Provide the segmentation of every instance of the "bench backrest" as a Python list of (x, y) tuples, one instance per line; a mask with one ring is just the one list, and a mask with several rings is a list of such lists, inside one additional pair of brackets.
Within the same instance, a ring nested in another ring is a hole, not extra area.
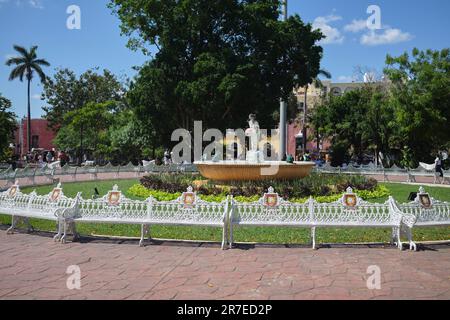
[(406, 214), (411, 214), (416, 218), (415, 225), (425, 224), (450, 224), (450, 203), (446, 202), (442, 202), (437, 200), (433, 198), (427, 193), (423, 187), (420, 187), (419, 191), (414, 201), (406, 204), (399, 204), (398, 206), (399, 210)]
[(304, 203), (293, 203), (282, 199), (271, 186), (267, 192), (258, 201), (250, 203), (242, 203), (233, 200), (231, 218), (231, 222), (235, 224), (274, 224), (295, 224), (293, 223), (305, 224), (311, 222), (310, 202)]
[(171, 201), (157, 201), (151, 197), (148, 199), (149, 207), (149, 219), (156, 222), (187, 223), (211, 224), (222, 225), (226, 220), (228, 216), (228, 199), (221, 202), (209, 202), (201, 200), (190, 186), (178, 199)]
[(37, 195), (34, 191), (31, 195), (30, 203), (29, 205), (29, 209), (35, 211), (42, 211), (46, 212), (53, 211), (57, 209), (71, 208), (75, 203), (76, 199), (66, 197), (64, 194), (60, 183), (47, 195)]
[(148, 213), (148, 202), (128, 199), (118, 190), (118, 186), (116, 184), (112, 190), (107, 193), (104, 197), (96, 199), (86, 199), (80, 198), (78, 205), (78, 209), (77, 218), (95, 219), (100, 221), (105, 220), (122, 220), (123, 222), (130, 221), (143, 221), (146, 217)]
[(401, 215), (391, 209), (390, 202), (394, 199), (390, 199), (386, 202), (381, 204), (377, 203), (370, 203), (365, 201), (359, 197), (353, 192), (352, 188), (348, 188), (346, 192), (338, 201), (331, 203), (319, 203), (314, 201), (313, 211), (314, 221), (319, 224), (342, 225), (365, 225), (369, 226), (384, 225), (399, 225), (401, 221)]
[(18, 181), (16, 181), (15, 184), (10, 187), (7, 191), (0, 193), (0, 207), (4, 209), (11, 209), (17, 211), (23, 210), (27, 210), (29, 205), (31, 195), (24, 194), (20, 191), (20, 187)]
[(270, 225), (285, 224), (328, 225), (357, 225), (368, 226), (391, 225), (395, 226), (400, 225), (402, 217), (400, 213), (393, 210), (390, 204), (393, 199), (389, 199), (385, 204), (369, 203), (364, 201), (354, 193), (352, 189), (348, 188), (346, 193), (337, 201), (332, 203), (319, 203), (311, 198), (305, 203), (294, 203), (281, 199), (271, 186), (268, 192), (256, 202), (250, 203), (241, 203), (233, 201), (232, 218), (232, 223), (237, 224), (266, 224)]

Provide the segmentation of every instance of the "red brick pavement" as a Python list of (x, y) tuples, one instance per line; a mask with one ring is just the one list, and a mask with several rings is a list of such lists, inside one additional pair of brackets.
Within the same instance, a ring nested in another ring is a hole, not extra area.
[[(5, 230), (0, 230), (0, 299), (243, 299), (247, 300), (258, 299), (450, 299), (450, 246), (438, 246), (430, 250), (415, 252), (400, 252), (394, 248), (334, 248), (315, 251), (305, 248), (258, 247), (223, 251), (216, 245), (165, 243), (140, 248), (134, 240), (122, 243), (98, 240), (83, 243), (55, 244), (48, 236), (20, 234), (7, 236)], [(67, 278), (66, 269), (72, 265), (79, 265), (81, 272), (81, 290), (68, 290), (66, 284)], [(375, 264), (381, 268), (381, 290), (369, 290), (366, 284), (368, 276), (367, 267)]]

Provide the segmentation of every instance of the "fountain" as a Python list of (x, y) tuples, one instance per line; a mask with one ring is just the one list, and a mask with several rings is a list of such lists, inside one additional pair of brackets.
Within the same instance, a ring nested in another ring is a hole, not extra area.
[(259, 143), (261, 139), (261, 131), (255, 115), (249, 115), (249, 128), (245, 131), (245, 135), (250, 138), (249, 149), (246, 153), (246, 160), (208, 161), (200, 161), (195, 163), (200, 173), (204, 178), (216, 181), (238, 181), (269, 180), (291, 180), (303, 178), (309, 175), (315, 164), (314, 162), (274, 161), (265, 161), (263, 152), (259, 149)]

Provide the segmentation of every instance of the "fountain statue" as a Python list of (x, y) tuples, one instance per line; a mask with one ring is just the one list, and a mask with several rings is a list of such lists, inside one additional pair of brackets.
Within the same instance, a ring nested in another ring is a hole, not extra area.
[(245, 136), (249, 138), (249, 148), (246, 153), (246, 161), (233, 160), (221, 161), (215, 157), (212, 161), (200, 161), (195, 163), (201, 175), (206, 178), (216, 181), (260, 180), (289, 180), (302, 178), (308, 176), (315, 165), (315, 162), (294, 162), (291, 156), (289, 161), (269, 161), (264, 158), (264, 153), (260, 150), (261, 134), (261, 130), (255, 115), (251, 114), (248, 121), (249, 127), (245, 132)]
[(249, 128), (245, 131), (246, 136), (250, 138), (249, 149), (246, 156), (246, 160), (251, 163), (260, 163), (264, 162), (264, 157), (263, 153), (259, 149), (259, 143), (261, 139), (261, 133), (258, 121), (256, 121), (256, 117), (253, 113), (249, 117)]

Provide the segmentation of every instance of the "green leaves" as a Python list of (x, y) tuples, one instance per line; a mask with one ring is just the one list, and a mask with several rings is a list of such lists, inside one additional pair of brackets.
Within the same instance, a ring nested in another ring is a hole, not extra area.
[(11, 160), (10, 157), (11, 156), (9, 148), (9, 144), (12, 140), (13, 134), (16, 124), (15, 118), (15, 114), (10, 111), (11, 105), (11, 101), (4, 97), (0, 94), (0, 161)]
[(410, 153), (416, 165), (418, 161), (427, 162), (433, 161), (437, 151), (448, 146), (450, 139), (450, 59), (449, 48), (439, 51), (414, 49), (411, 57), (406, 53), (398, 57), (388, 56), (386, 60), (387, 65), (385, 72), (392, 81), (392, 103), (396, 108), (395, 113), (397, 125), (401, 128), (401, 142), (410, 147)]
[(33, 46), (28, 50), (23, 47), (14, 44), (14, 48), (19, 54), (19, 56), (10, 58), (6, 61), (6, 65), (9, 66), (15, 65), (16, 66), (11, 72), (9, 78), (10, 81), (14, 80), (17, 78), (19, 78), (21, 82), (25, 76), (30, 82), (33, 77), (33, 73), (36, 72), (40, 78), (41, 82), (45, 82), (46, 76), (42, 69), (42, 66), (50, 66), (50, 63), (43, 59), (37, 59), (37, 52), (38, 46)]
[(161, 144), (170, 147), (170, 136), (173, 130), (180, 128), (192, 130), (194, 120), (202, 120), (204, 127), (223, 129), (241, 127), (249, 113), (258, 113), (258, 119), (263, 127), (270, 128), (275, 125), (272, 114), (278, 108), (280, 96), (288, 97), (294, 85), (304, 85), (311, 82), (318, 72), (323, 49), (316, 44), (322, 37), (321, 32), (313, 31), (311, 25), (303, 23), (299, 16), (293, 16), (286, 23), (279, 20), (280, 1), (276, 0), (229, 0), (221, 1), (199, 0), (160, 1), (152, 0), (112, 0), (110, 6), (120, 19), (123, 33), (131, 38), (129, 44), (133, 49), (147, 50), (152, 45), (157, 45), (157, 52), (152, 60), (141, 69), (130, 95), (140, 121), (151, 124), (147, 133), (150, 138), (155, 130)]
[[(47, 118), (51, 127), (56, 130), (62, 125), (64, 125), (64, 117), (66, 113), (79, 109), (90, 103), (103, 103), (109, 101), (122, 101), (126, 91), (124, 86), (108, 69), (99, 74), (96, 70), (88, 70), (79, 77), (70, 69), (59, 69), (52, 78), (44, 82), (43, 95), (43, 99), (49, 104), (43, 108), (46, 113)], [(118, 108), (122, 107), (117, 103)]]

